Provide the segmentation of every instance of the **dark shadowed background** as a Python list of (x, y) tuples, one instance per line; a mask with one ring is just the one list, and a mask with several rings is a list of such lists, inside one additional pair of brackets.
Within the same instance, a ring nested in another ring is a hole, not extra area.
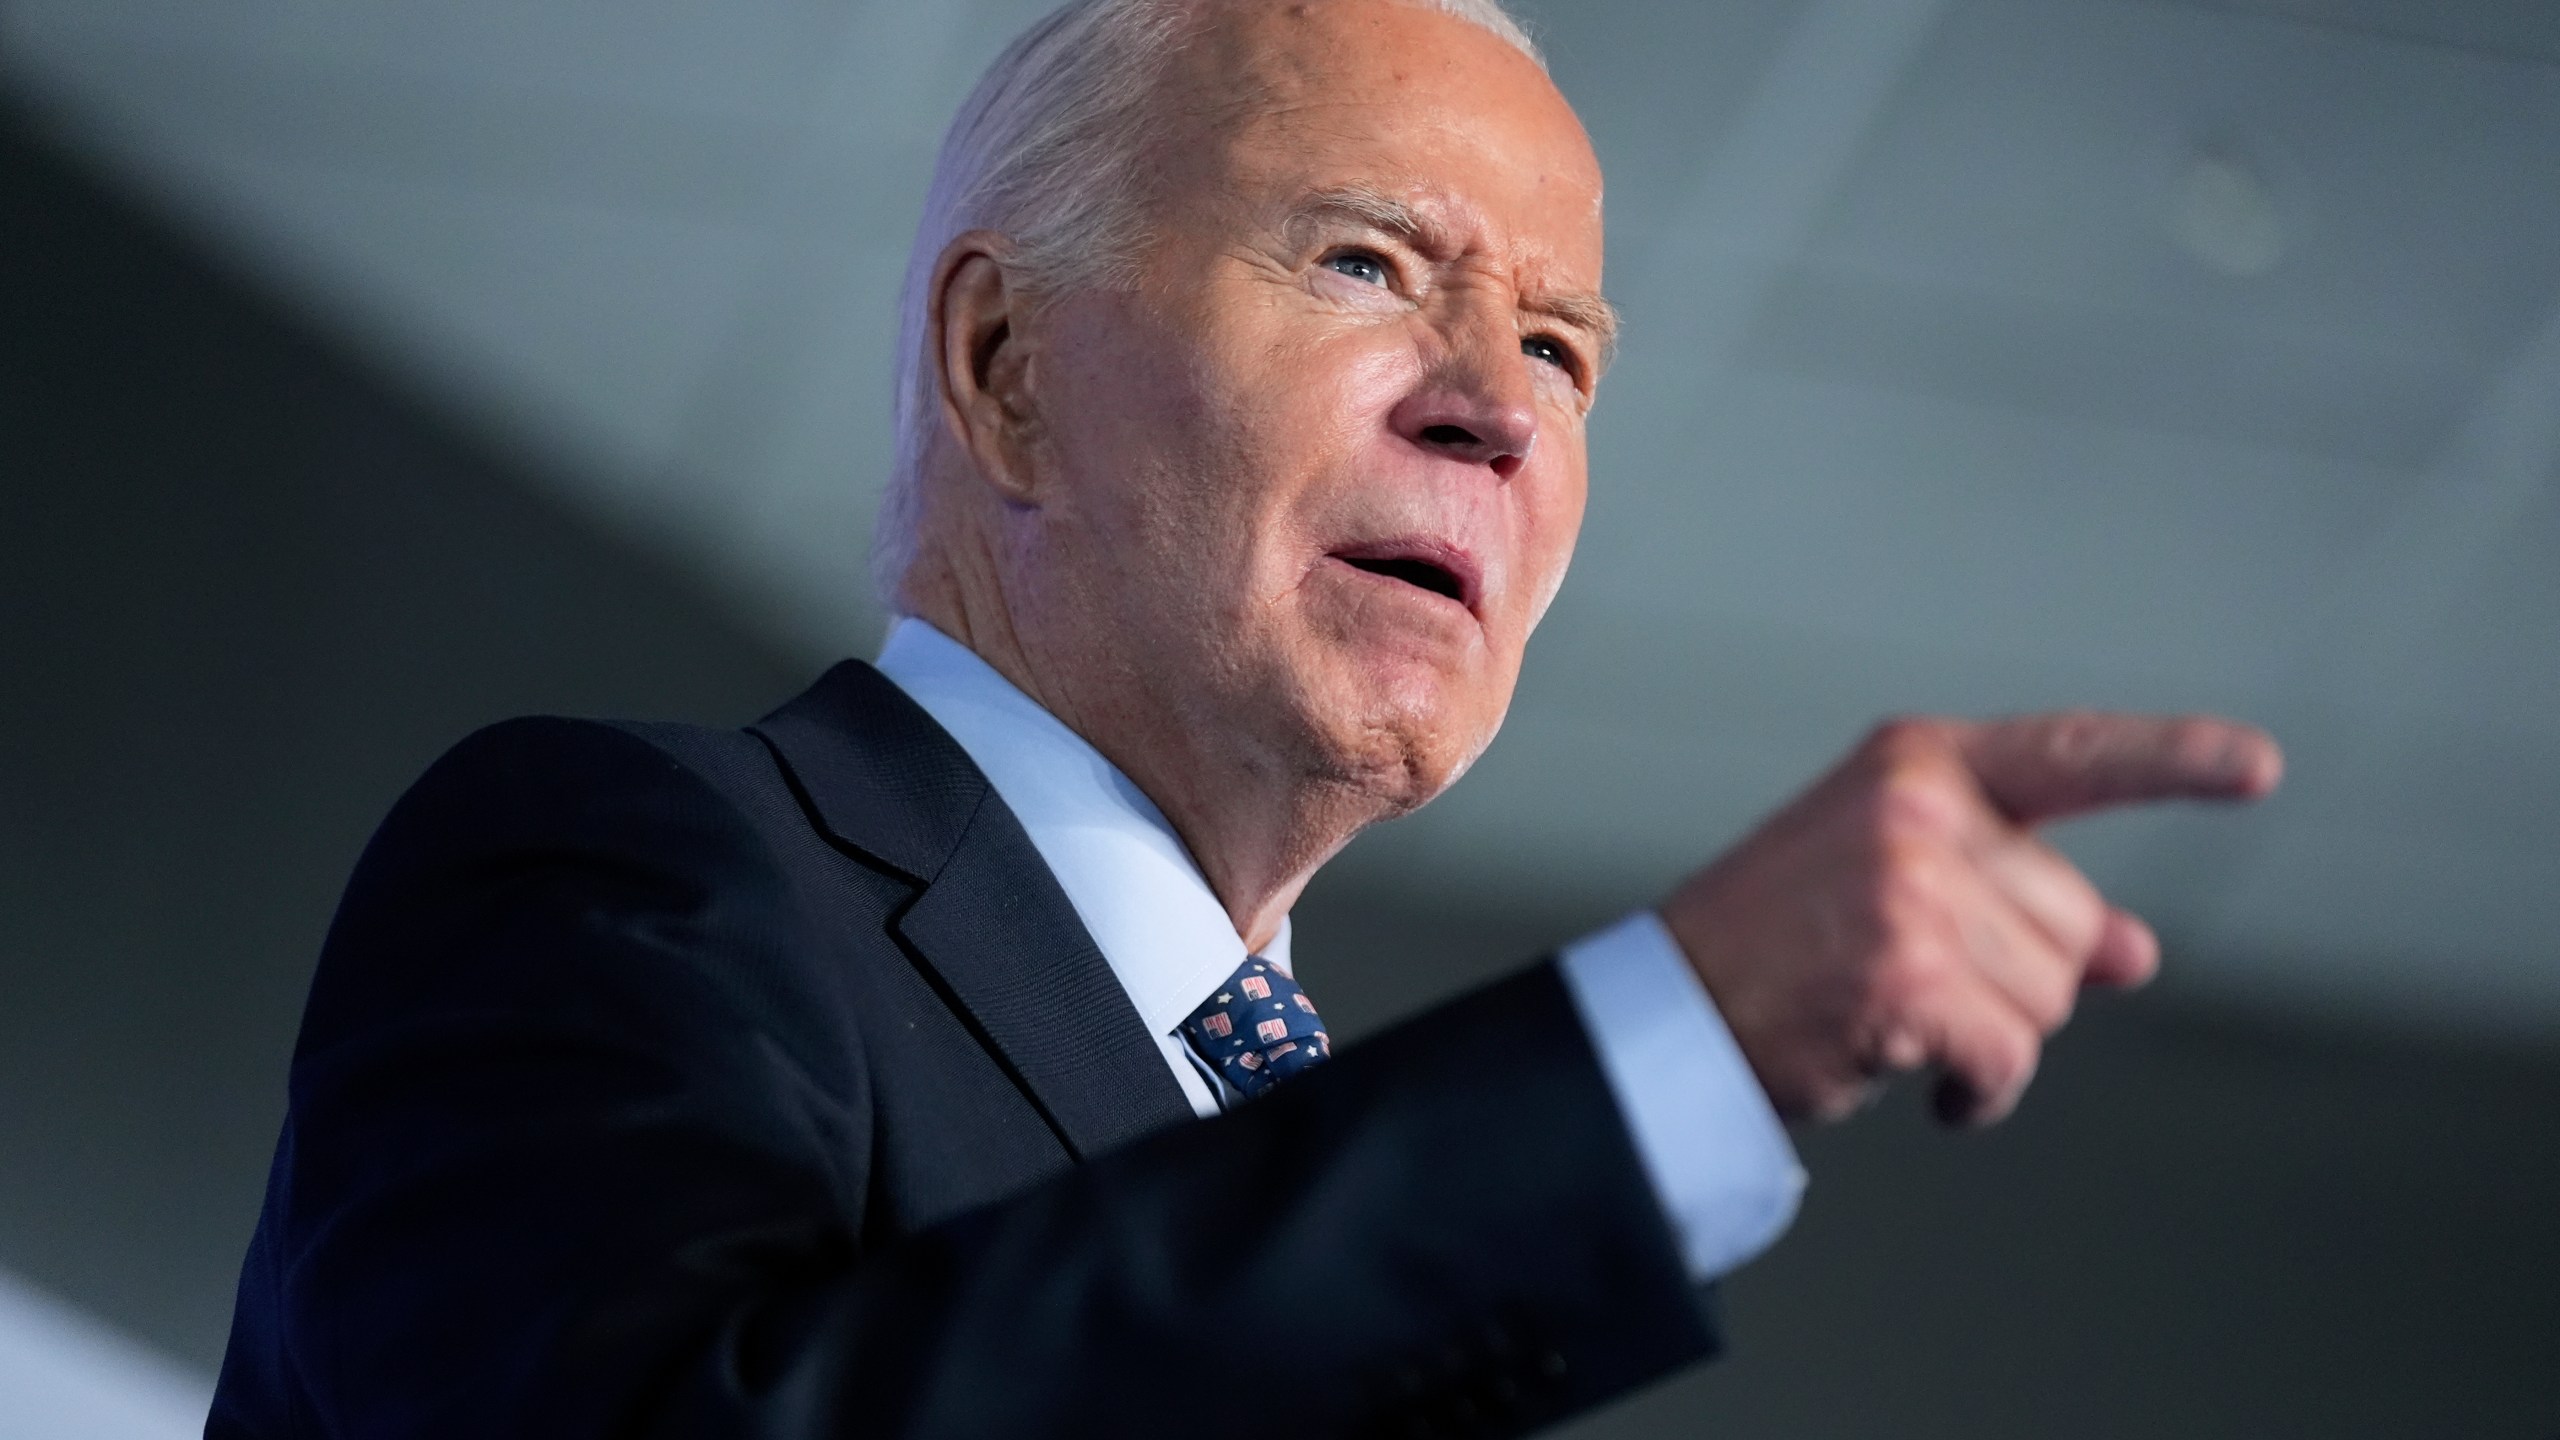
[[(1801, 1143), (1814, 1183), (1792, 1235), (1728, 1287), (1734, 1354), (1577, 1429), (1592, 1436), (2560, 1436), (2560, 10), (2543, 3), (2391, 0), (1575, 0), (1528, 11), (1611, 171), (1612, 286), (1633, 328), (1598, 418), (1592, 524), (1503, 740), (1450, 799), (1355, 846), (1300, 911), (1303, 970), (1344, 1032), (1366, 1030), (1651, 898), (1888, 711), (2083, 703), (2228, 709), (2276, 728), (2294, 757), (2287, 793), (2248, 816), (2181, 811), (2063, 833), (2102, 881), (2161, 923), (2172, 969), (2152, 992), (2088, 1005), (2010, 1126), (1945, 1136), (1905, 1097)], [(748, 0), (739, 4), (13, 0), (0, 11), (0, 1435), (183, 1434), (199, 1414), (261, 1184), (302, 987), (347, 865), (405, 781), (471, 727), (527, 710), (746, 720), (879, 633), (859, 565), (886, 444), (890, 303), (935, 135), (968, 80), (1036, 4)]]

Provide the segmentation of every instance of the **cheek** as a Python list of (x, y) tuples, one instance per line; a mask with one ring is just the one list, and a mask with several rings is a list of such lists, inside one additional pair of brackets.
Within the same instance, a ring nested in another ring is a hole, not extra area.
[(1413, 388), (1421, 367), (1419, 348), (1400, 328), (1383, 327), (1317, 342), (1278, 343), (1261, 352), (1251, 372), (1236, 377), (1239, 414), (1251, 415), (1256, 438), (1276, 470), (1350, 475), (1362, 469), (1361, 460), (1387, 433), (1387, 418), (1400, 398)]
[(1176, 347), (1175, 338), (1131, 317), (1120, 308), (1089, 302), (1063, 306), (1045, 354), (1039, 389), (1041, 424), (1052, 462), (1068, 481), (1064, 497), (1078, 509), (1092, 509), (1107, 489), (1098, 483), (1132, 468), (1149, 455), (1167, 453), (1201, 405), (1190, 380), (1197, 367)]
[(1229, 399), (1219, 407), (1230, 423), (1220, 445), (1223, 471), (1217, 484), (1229, 518), (1260, 550), (1257, 566), (1272, 583), (1294, 586), (1313, 559), (1324, 517), (1335, 512), (1377, 468), (1376, 448), (1387, 436), (1387, 417), (1419, 371), (1419, 353), (1408, 335), (1383, 327), (1375, 333), (1268, 344), (1253, 351), (1251, 363), (1219, 375), (1219, 392)]
[(1538, 623), (1560, 589), (1577, 541), (1587, 499), (1587, 481), (1577, 435), (1570, 463), (1537, 482), (1521, 488), (1518, 514), (1521, 570), (1518, 592), (1525, 606), (1522, 622), (1523, 633)]
[(1045, 400), (1052, 461), (1062, 482), (1048, 522), (1053, 534), (1074, 551), (1076, 561), (1143, 590), (1154, 580), (1215, 566), (1230, 485), (1231, 457), (1246, 451), (1219, 367), (1175, 332), (1114, 317), (1122, 323), (1090, 326), (1073, 347), (1061, 347)]

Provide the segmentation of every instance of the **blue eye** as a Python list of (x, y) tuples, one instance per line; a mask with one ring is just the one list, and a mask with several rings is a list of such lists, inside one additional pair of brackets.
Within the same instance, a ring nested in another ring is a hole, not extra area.
[(1568, 372), (1572, 370), (1572, 359), (1565, 347), (1547, 336), (1531, 336), (1523, 339), (1521, 348), (1524, 354)]
[(1329, 256), (1321, 263), (1336, 272), (1367, 284), (1383, 286), (1389, 281), (1386, 266), (1379, 258), (1363, 252), (1352, 251)]

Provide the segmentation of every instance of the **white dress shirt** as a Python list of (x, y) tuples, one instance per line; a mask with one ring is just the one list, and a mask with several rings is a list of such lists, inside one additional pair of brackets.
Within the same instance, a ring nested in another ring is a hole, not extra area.
[[(1185, 847), (1157, 807), (1100, 753), (973, 653), (923, 621), (903, 617), (892, 627), (876, 666), (960, 743), (1022, 825), (1152, 1034), (1195, 1113), (1212, 1116), (1235, 1098), (1178, 1033), (1180, 1025), (1247, 959), (1246, 947)], [(1700, 982), (1658, 918), (1648, 910), (1565, 947), (1559, 966), (1692, 1278), (1703, 1282), (1730, 1272), (1772, 1243), (1795, 1215), (1806, 1178), (1780, 1122)], [(1289, 926), (1286, 919), (1261, 957), (1289, 971)]]

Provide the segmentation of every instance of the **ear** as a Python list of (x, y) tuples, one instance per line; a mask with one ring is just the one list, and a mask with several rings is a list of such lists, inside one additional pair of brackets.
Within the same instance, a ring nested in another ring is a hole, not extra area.
[(945, 425), (985, 479), (1010, 502), (1035, 504), (1039, 480), (1030, 457), (1040, 427), (1031, 389), (1030, 351), (1023, 325), (1024, 297), (1008, 280), (1004, 264), (1010, 248), (1005, 236), (975, 229), (954, 238), (939, 257), (934, 277), (928, 332), (941, 380), (941, 396)]

